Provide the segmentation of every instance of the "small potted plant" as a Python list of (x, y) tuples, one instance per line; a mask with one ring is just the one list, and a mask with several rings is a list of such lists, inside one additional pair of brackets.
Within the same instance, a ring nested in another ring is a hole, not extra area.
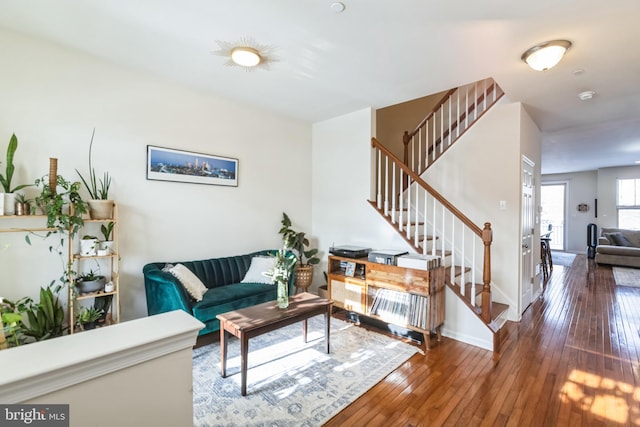
[(85, 307), (79, 314), (77, 319), (77, 323), (82, 326), (83, 330), (88, 330), (96, 328), (96, 323), (100, 318), (102, 314), (102, 310), (98, 310), (93, 306), (91, 307)]
[[(35, 199), (36, 203), (47, 217), (47, 228), (56, 228), (55, 232), (59, 232), (63, 234), (69, 233), (70, 238), (74, 237), (79, 230), (84, 224), (83, 216), (87, 211), (87, 206), (79, 194), (80, 182), (70, 182), (60, 175), (53, 174), (51, 175), (46, 175), (36, 180), (35, 185), (41, 188), (41, 192)], [(50, 159), (51, 164), (50, 169), (55, 165), (54, 159)]]
[(101, 232), (104, 238), (104, 239), (101, 243), (101, 249), (105, 251), (104, 255), (108, 255), (114, 253), (113, 246), (112, 234), (115, 223), (113, 222), (109, 222), (101, 225)]
[(15, 197), (15, 214), (19, 216), (24, 215), (30, 215), (31, 211), (31, 207), (30, 200), (26, 198), (26, 196), (22, 193), (17, 193)]
[(84, 235), (80, 241), (80, 256), (94, 256), (97, 254), (98, 246), (99, 241), (97, 237), (92, 235)]
[(75, 282), (75, 286), (79, 294), (80, 293), (88, 293), (100, 291), (104, 288), (106, 281), (106, 277), (102, 275), (99, 275), (90, 270), (90, 272), (79, 275)]
[(294, 251), (298, 260), (295, 271), (295, 287), (306, 291), (312, 283), (313, 275), (313, 266), (319, 263), (320, 259), (316, 256), (318, 252), (318, 248), (304, 249), (309, 247), (310, 243), (304, 232), (298, 232), (292, 228), (292, 223), (287, 214), (283, 212), (283, 216), (281, 222), (282, 226), (279, 232), (282, 236), (285, 247)]
[(109, 191), (111, 183), (111, 178), (108, 172), (105, 171), (102, 179), (97, 178), (95, 170), (92, 164), (92, 148), (95, 132), (95, 127), (90, 140), (89, 153), (89, 171), (88, 180), (76, 169), (78, 174), (89, 194), (90, 198), (88, 201), (90, 218), (95, 219), (109, 219), (113, 217), (113, 200), (109, 200)]
[(20, 185), (13, 188), (11, 187), (11, 183), (15, 169), (13, 159), (18, 146), (18, 141), (16, 135), (13, 133), (6, 151), (6, 167), (4, 175), (0, 173), (0, 184), (1, 184), (5, 194), (0, 200), (3, 204), (4, 215), (13, 215), (15, 212), (15, 192), (23, 188), (30, 186), (29, 184)]

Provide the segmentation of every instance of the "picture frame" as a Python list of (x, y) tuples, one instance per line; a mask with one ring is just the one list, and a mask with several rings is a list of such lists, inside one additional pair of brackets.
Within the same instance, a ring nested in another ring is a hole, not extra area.
[(189, 151), (155, 146), (147, 144), (147, 171), (146, 176), (148, 180), (154, 180), (238, 187), (238, 169), (239, 163), (238, 159)]
[(356, 266), (355, 262), (347, 262), (346, 265), (345, 272), (345, 276), (352, 277), (354, 277), (355, 273), (355, 268)]

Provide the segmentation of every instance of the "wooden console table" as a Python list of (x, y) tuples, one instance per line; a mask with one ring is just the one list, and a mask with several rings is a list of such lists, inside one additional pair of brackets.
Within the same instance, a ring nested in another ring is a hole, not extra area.
[(221, 377), (226, 378), (227, 346), (227, 339), (230, 334), (240, 339), (240, 353), (241, 395), (246, 397), (247, 360), (249, 339), (294, 323), (302, 321), (303, 325), (303, 337), (305, 344), (307, 340), (307, 319), (320, 314), (325, 314), (325, 332), (326, 352), (330, 353), (330, 321), (332, 306), (331, 301), (306, 292), (289, 297), (289, 307), (285, 309), (279, 309), (274, 301), (269, 302), (217, 315), (220, 322), (221, 370)]

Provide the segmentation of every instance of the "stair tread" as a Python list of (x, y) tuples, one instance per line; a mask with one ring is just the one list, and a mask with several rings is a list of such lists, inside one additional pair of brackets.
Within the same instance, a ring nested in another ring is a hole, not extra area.
[(492, 316), (492, 320), (496, 320), (501, 315), (509, 309), (509, 305), (497, 302), (492, 302), (492, 308), (491, 312)]

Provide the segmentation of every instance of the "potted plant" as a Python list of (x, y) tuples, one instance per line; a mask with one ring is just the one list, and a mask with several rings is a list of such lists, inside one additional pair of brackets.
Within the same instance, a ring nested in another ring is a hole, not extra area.
[(293, 268), (297, 261), (296, 255), (288, 251), (286, 247), (283, 247), (276, 252), (275, 257), (276, 261), (272, 269), (263, 273), (264, 276), (271, 278), (277, 287), (277, 307), (283, 309), (288, 307), (289, 303), (288, 297), (289, 291), (289, 279), (292, 272)]
[(304, 249), (309, 247), (309, 241), (304, 232), (295, 231), (292, 227), (292, 223), (287, 214), (283, 212), (283, 216), (281, 222), (282, 226), (279, 232), (282, 236), (285, 248), (291, 249), (296, 255), (298, 262), (295, 271), (295, 287), (305, 290), (310, 286), (313, 278), (313, 266), (319, 263), (320, 259), (316, 256), (318, 252), (318, 248)]
[(29, 184), (20, 185), (13, 188), (11, 187), (11, 183), (15, 169), (14, 163), (13, 162), (14, 156), (18, 146), (18, 141), (16, 135), (12, 134), (7, 150), (6, 157), (6, 167), (4, 175), (0, 173), (0, 183), (4, 191), (4, 196), (2, 199), (4, 211), (4, 215), (13, 215), (15, 212), (15, 196), (14, 192), (29, 186)]
[(78, 174), (89, 194), (90, 200), (88, 200), (90, 217), (93, 219), (109, 219), (113, 217), (113, 200), (110, 200), (108, 195), (111, 183), (111, 178), (108, 172), (104, 172), (102, 179), (97, 178), (95, 170), (92, 164), (92, 148), (95, 132), (95, 127), (90, 140), (89, 155), (89, 171), (88, 180), (76, 169)]
[(42, 188), (40, 193), (35, 199), (36, 203), (40, 206), (47, 218), (47, 228), (55, 228), (55, 231), (47, 232), (47, 236), (54, 232), (69, 233), (72, 238), (84, 224), (83, 216), (87, 211), (87, 204), (82, 199), (79, 193), (80, 186), (80, 182), (71, 182), (59, 175), (50, 176), (46, 175), (35, 181), (35, 185)]
[(15, 214), (20, 216), (21, 215), (30, 215), (31, 211), (31, 207), (30, 200), (26, 198), (26, 196), (22, 193), (16, 193), (15, 198)]
[(112, 234), (115, 223), (114, 222), (110, 222), (101, 225), (101, 232), (105, 239), (101, 243), (101, 249), (106, 251), (105, 255), (110, 255), (108, 254), (114, 253), (113, 246)]
[(95, 256), (97, 253), (99, 240), (96, 236), (88, 235), (84, 235), (80, 241), (80, 256)]
[(75, 281), (75, 286), (78, 293), (87, 293), (96, 292), (103, 289), (105, 285), (106, 281), (106, 277), (102, 275), (99, 275), (90, 270), (89, 273), (84, 273), (79, 275)]
[(91, 307), (86, 307), (82, 309), (77, 318), (77, 323), (82, 326), (83, 329), (86, 330), (94, 329), (96, 327), (96, 323), (100, 318), (102, 314), (102, 310), (98, 310), (93, 306)]
[(40, 289), (40, 300), (37, 305), (29, 298), (25, 299), (28, 326), (24, 326), (22, 330), (25, 336), (29, 336), (39, 341), (60, 336), (64, 333), (66, 328), (63, 326), (65, 315), (64, 310), (56, 294), (52, 291), (50, 287)]

